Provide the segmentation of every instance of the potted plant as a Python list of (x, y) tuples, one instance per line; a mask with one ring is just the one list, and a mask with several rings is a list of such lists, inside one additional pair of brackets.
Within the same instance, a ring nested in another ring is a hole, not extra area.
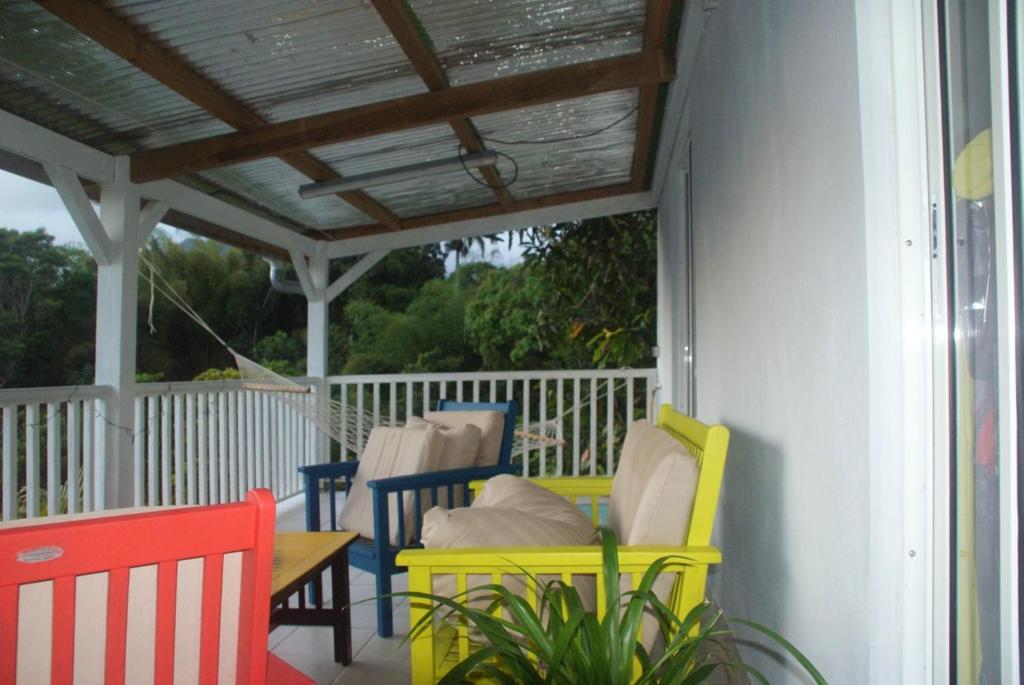
[[(718, 628), (721, 612), (707, 617), (709, 604), (698, 605), (684, 617), (676, 616), (651, 590), (657, 575), (686, 563), (683, 557), (662, 557), (647, 570), (637, 590), (620, 592), (616, 537), (610, 529), (600, 529), (603, 569), (605, 614), (601, 620), (585, 609), (577, 589), (557, 579), (546, 583), (533, 579), (540, 593), (535, 608), (522, 597), (499, 584), (482, 585), (451, 598), (416, 592), (396, 593), (410, 598), (429, 601), (432, 607), (405, 638), (409, 641), (438, 617), (463, 621), (483, 638), (475, 651), (445, 674), (440, 682), (445, 685), (482, 681), (514, 685), (617, 685), (642, 684), (689, 685), (704, 682), (719, 668), (741, 669), (763, 684), (769, 681), (751, 666), (708, 660), (701, 646), (730, 632)], [(796, 659), (816, 683), (823, 685), (828, 682), (798, 649), (773, 630), (754, 622), (738, 619), (734, 621), (768, 636)], [(655, 615), (664, 646), (651, 655), (638, 639), (644, 612)], [(461, 600), (482, 595), (494, 597), (485, 607)]]

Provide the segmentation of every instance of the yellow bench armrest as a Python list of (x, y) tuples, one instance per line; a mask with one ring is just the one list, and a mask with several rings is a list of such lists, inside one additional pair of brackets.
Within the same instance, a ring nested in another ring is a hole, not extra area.
[[(531, 482), (566, 497), (581, 496), (606, 496), (611, 494), (612, 477), (549, 477), (545, 478), (530, 478)], [(479, 494), (486, 482), (481, 480), (471, 482), (470, 486), (475, 494)]]
[[(523, 568), (538, 574), (600, 572), (602, 568), (602, 553), (601, 546), (589, 546), (438, 549), (405, 549), (397, 555), (397, 564), (411, 569), (429, 568), (432, 573), (520, 573)], [(664, 557), (682, 557), (682, 563), (695, 566), (721, 563), (721, 551), (714, 547), (665, 546), (618, 546), (620, 571), (627, 572), (646, 570), (655, 560)]]

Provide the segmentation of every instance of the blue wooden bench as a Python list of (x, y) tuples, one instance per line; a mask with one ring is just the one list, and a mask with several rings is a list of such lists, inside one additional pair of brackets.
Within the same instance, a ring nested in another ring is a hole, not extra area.
[[(515, 401), (492, 403), (439, 400), (437, 411), (502, 411), (505, 415), (502, 442), (497, 465), (434, 472), (376, 480), (367, 483), (373, 492), (374, 510), (374, 540), (359, 538), (349, 549), (350, 565), (376, 575), (378, 635), (389, 638), (393, 632), (392, 603), (392, 575), (405, 572), (406, 568), (397, 565), (395, 559), (402, 548), (419, 546), (422, 521), (420, 503), (425, 495), (431, 504), (451, 507), (470, 500), (469, 482), (514, 472), (511, 456), (518, 407)], [(321, 531), (321, 509), (320, 494), (326, 485), (328, 496), (330, 530), (337, 530), (336, 496), (339, 481), (343, 480), (345, 493), (350, 488), (360, 461), (352, 461), (298, 467), (305, 481), (305, 501), (306, 527), (308, 531)], [(389, 497), (397, 498), (398, 540), (408, 539), (404, 534), (404, 492), (413, 491), (416, 504), (414, 540), (404, 547), (391, 545), (389, 541), (393, 523), (389, 519)]]

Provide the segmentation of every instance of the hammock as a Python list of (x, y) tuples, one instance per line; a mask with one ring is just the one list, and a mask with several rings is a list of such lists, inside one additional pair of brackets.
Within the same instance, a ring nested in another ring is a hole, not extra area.
[[(239, 353), (216, 333), (162, 275), (155, 266), (140, 254), (140, 261), (148, 267), (149, 275), (142, 274), (150, 284), (151, 296), (149, 311), (151, 331), (153, 329), (153, 294), (159, 292), (222, 345), (233, 356), (245, 389), (253, 391), (272, 393), (276, 399), (307, 419), (323, 433), (347, 450), (360, 454), (363, 447), (358, 438), (367, 436), (375, 425), (374, 415), (378, 416), (380, 423), (392, 425), (392, 417), (380, 412), (360, 412), (327, 394), (317, 394), (307, 385), (302, 385), (263, 366)], [(572, 406), (559, 417), (532, 422), (516, 431), (513, 453), (528, 449), (542, 449), (565, 446), (566, 442), (562, 434), (562, 420), (573, 411)], [(592, 401), (600, 401), (607, 388)]]

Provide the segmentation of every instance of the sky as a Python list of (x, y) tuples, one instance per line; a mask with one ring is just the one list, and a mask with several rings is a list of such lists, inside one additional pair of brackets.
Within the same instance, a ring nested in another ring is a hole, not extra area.
[[(54, 236), (57, 244), (74, 244), (84, 247), (84, 242), (57, 193), (52, 187), (0, 170), (0, 227), (10, 228), (22, 231), (30, 231), (41, 227)], [(487, 247), (487, 260), (497, 265), (509, 266), (522, 260), (521, 249), (517, 246), (509, 249), (506, 242)], [(179, 241), (191, 236), (188, 232), (160, 224), (159, 226), (175, 240)], [(483, 257), (478, 247), (474, 247), (470, 255), (463, 261), (480, 261)], [(452, 254), (448, 259), (446, 265), (449, 272), (454, 269), (455, 258)]]

